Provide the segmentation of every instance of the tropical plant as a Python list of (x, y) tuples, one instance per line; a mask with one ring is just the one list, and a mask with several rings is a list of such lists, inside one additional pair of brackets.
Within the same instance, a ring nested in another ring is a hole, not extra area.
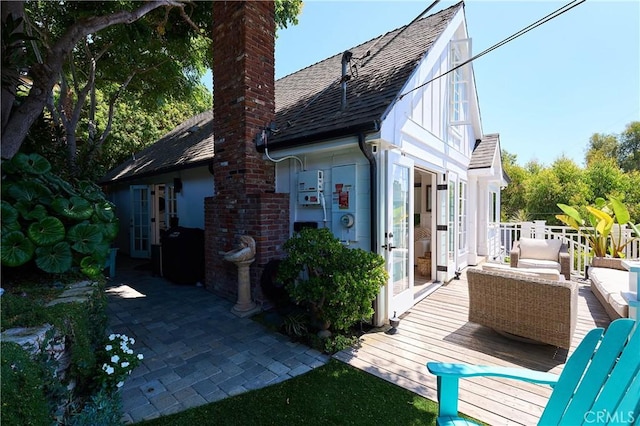
[[(578, 209), (559, 202), (558, 206), (565, 214), (555, 215), (557, 219), (576, 230), (583, 228), (587, 235), (587, 239), (594, 257), (601, 257), (610, 256), (616, 258), (624, 257), (624, 248), (640, 236), (640, 229), (630, 221), (629, 211), (622, 201), (611, 196), (608, 201), (602, 198), (597, 198), (594, 205), (584, 207), (587, 213), (587, 220), (583, 219)], [(622, 239), (622, 228), (628, 224), (636, 234), (635, 238), (626, 240)], [(613, 233), (614, 225), (618, 225)]]
[(19, 267), (33, 261), (38, 268), (46, 273), (58, 274), (67, 272), (74, 268), (91, 277), (99, 275), (103, 269), (110, 250), (110, 244), (117, 235), (119, 227), (113, 204), (108, 201), (99, 187), (89, 181), (76, 181), (74, 186), (51, 172), (51, 164), (41, 155), (19, 153), (11, 159), (2, 163), (3, 177), (1, 209), (2, 218), (1, 257), (3, 266), (11, 268)]
[(379, 255), (359, 249), (350, 249), (342, 245), (327, 228), (321, 229), (304, 229), (286, 242), (283, 249), (289, 254), (281, 263), (278, 272), (278, 279), (286, 283), (287, 289), (294, 301), (305, 306), (309, 309), (312, 318), (316, 318), (318, 325), (329, 325), (335, 330), (344, 332), (359, 321), (369, 318), (373, 314), (372, 303), (381, 288), (387, 281), (387, 274), (384, 264), (384, 259)]

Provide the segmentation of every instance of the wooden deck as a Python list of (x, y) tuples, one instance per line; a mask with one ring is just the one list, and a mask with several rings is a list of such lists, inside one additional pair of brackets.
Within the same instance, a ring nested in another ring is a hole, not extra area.
[[(588, 283), (579, 283), (578, 322), (570, 351), (546, 345), (524, 343), (505, 338), (491, 329), (467, 321), (468, 301), (466, 274), (462, 273), (461, 280), (453, 280), (420, 302), (402, 316), (397, 335), (388, 335), (382, 329), (366, 334), (359, 348), (338, 353), (334, 357), (432, 400), (436, 400), (436, 378), (427, 371), (425, 365), (427, 361), (436, 361), (523, 367), (559, 374), (567, 358), (588, 331), (595, 327), (607, 327), (609, 319), (603, 308), (590, 291)], [(493, 425), (535, 425), (541, 415), (551, 390), (546, 386), (495, 378), (475, 378), (461, 380), (459, 411)]]

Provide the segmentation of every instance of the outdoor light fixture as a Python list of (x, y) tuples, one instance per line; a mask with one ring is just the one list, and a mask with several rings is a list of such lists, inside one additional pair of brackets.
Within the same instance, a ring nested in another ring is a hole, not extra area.
[(394, 316), (389, 320), (390, 322), (391, 327), (387, 332), (387, 334), (396, 334), (398, 330), (397, 329), (399, 325), (400, 321), (400, 320), (396, 315), (396, 311), (394, 311)]

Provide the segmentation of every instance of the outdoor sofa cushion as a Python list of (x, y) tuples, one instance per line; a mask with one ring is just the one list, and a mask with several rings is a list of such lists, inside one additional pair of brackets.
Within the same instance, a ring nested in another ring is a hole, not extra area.
[(535, 277), (550, 280), (559, 281), (561, 276), (558, 268), (553, 267), (549, 268), (512, 268), (510, 265), (494, 263), (482, 263), (482, 269), (486, 271), (490, 271), (505, 272), (517, 275)]
[(527, 259), (544, 260), (549, 261), (558, 262), (558, 259), (562, 241), (558, 239), (543, 239), (521, 238), (519, 246), (520, 248), (520, 260)]
[(591, 283), (591, 290), (601, 302), (610, 318), (614, 319), (628, 316), (628, 303), (622, 295), (622, 291), (629, 291), (628, 285), (629, 281), (629, 272), (616, 269), (599, 267), (589, 267), (588, 273)]

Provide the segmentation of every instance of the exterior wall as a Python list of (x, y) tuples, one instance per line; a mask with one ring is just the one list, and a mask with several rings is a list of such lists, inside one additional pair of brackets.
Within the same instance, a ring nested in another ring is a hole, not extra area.
[[(322, 204), (312, 205), (301, 205), (298, 201), (298, 187), (300, 167), (298, 162), (293, 160), (278, 163), (276, 169), (276, 192), (290, 193), (290, 225), (287, 235), (293, 235), (294, 222), (315, 222), (319, 228), (326, 227), (333, 231), (334, 235), (350, 247), (371, 250), (371, 231), (370, 184), (369, 163), (357, 146), (357, 137), (335, 141), (328, 141), (325, 145), (321, 144), (314, 145), (312, 149), (299, 148), (295, 153), (302, 161), (307, 171), (320, 170), (324, 173), (324, 190), (322, 195), (324, 199), (324, 209)], [(343, 177), (333, 176), (341, 174), (341, 167), (355, 165), (355, 221), (355, 241), (338, 231), (342, 228), (339, 223), (340, 211), (334, 207), (333, 197), (335, 190), (335, 184)], [(294, 153), (293, 151), (277, 151), (269, 155), (277, 159)]]
[[(409, 92), (414, 88), (418, 87), (440, 75), (445, 74), (452, 66), (450, 59), (450, 41), (468, 38), (462, 10), (434, 44), (425, 60), (420, 64), (401, 92), (408, 94), (394, 104), (381, 125), (380, 139), (388, 141), (402, 150), (404, 154), (413, 159), (416, 167), (437, 174), (437, 183), (442, 183), (443, 175), (446, 175), (446, 183), (455, 185), (455, 209), (454, 232), (451, 234), (455, 240), (455, 263), (444, 253), (438, 253), (438, 265), (458, 269), (476, 261), (476, 239), (477, 226), (483, 226), (476, 221), (472, 213), (476, 207), (470, 203), (484, 196), (475, 192), (480, 189), (468, 174), (468, 168), (475, 141), (482, 137), (475, 99), (475, 88), (471, 81), (468, 85), (467, 97), (469, 101), (465, 114), (470, 123), (460, 126), (460, 138), (453, 138), (449, 124), (450, 74), (434, 80), (419, 89)], [(467, 205), (466, 214), (467, 244), (466, 248), (458, 249), (459, 186), (462, 181), (467, 185)], [(449, 224), (449, 216), (438, 220), (438, 224)], [(433, 212), (440, 212), (438, 206), (434, 204)], [(444, 247), (441, 243), (437, 249), (441, 252)], [(445, 280), (453, 277), (451, 272)]]
[(120, 230), (114, 244), (124, 254), (130, 254), (130, 238), (131, 204), (130, 185), (147, 185), (172, 184), (174, 178), (179, 177), (182, 182), (182, 191), (176, 195), (178, 216), (180, 220), (180, 226), (204, 229), (204, 199), (213, 195), (212, 177), (207, 167), (198, 167), (177, 172), (153, 176), (142, 179), (127, 181), (110, 185), (108, 190), (107, 198), (116, 205), (116, 213), (120, 221)]

